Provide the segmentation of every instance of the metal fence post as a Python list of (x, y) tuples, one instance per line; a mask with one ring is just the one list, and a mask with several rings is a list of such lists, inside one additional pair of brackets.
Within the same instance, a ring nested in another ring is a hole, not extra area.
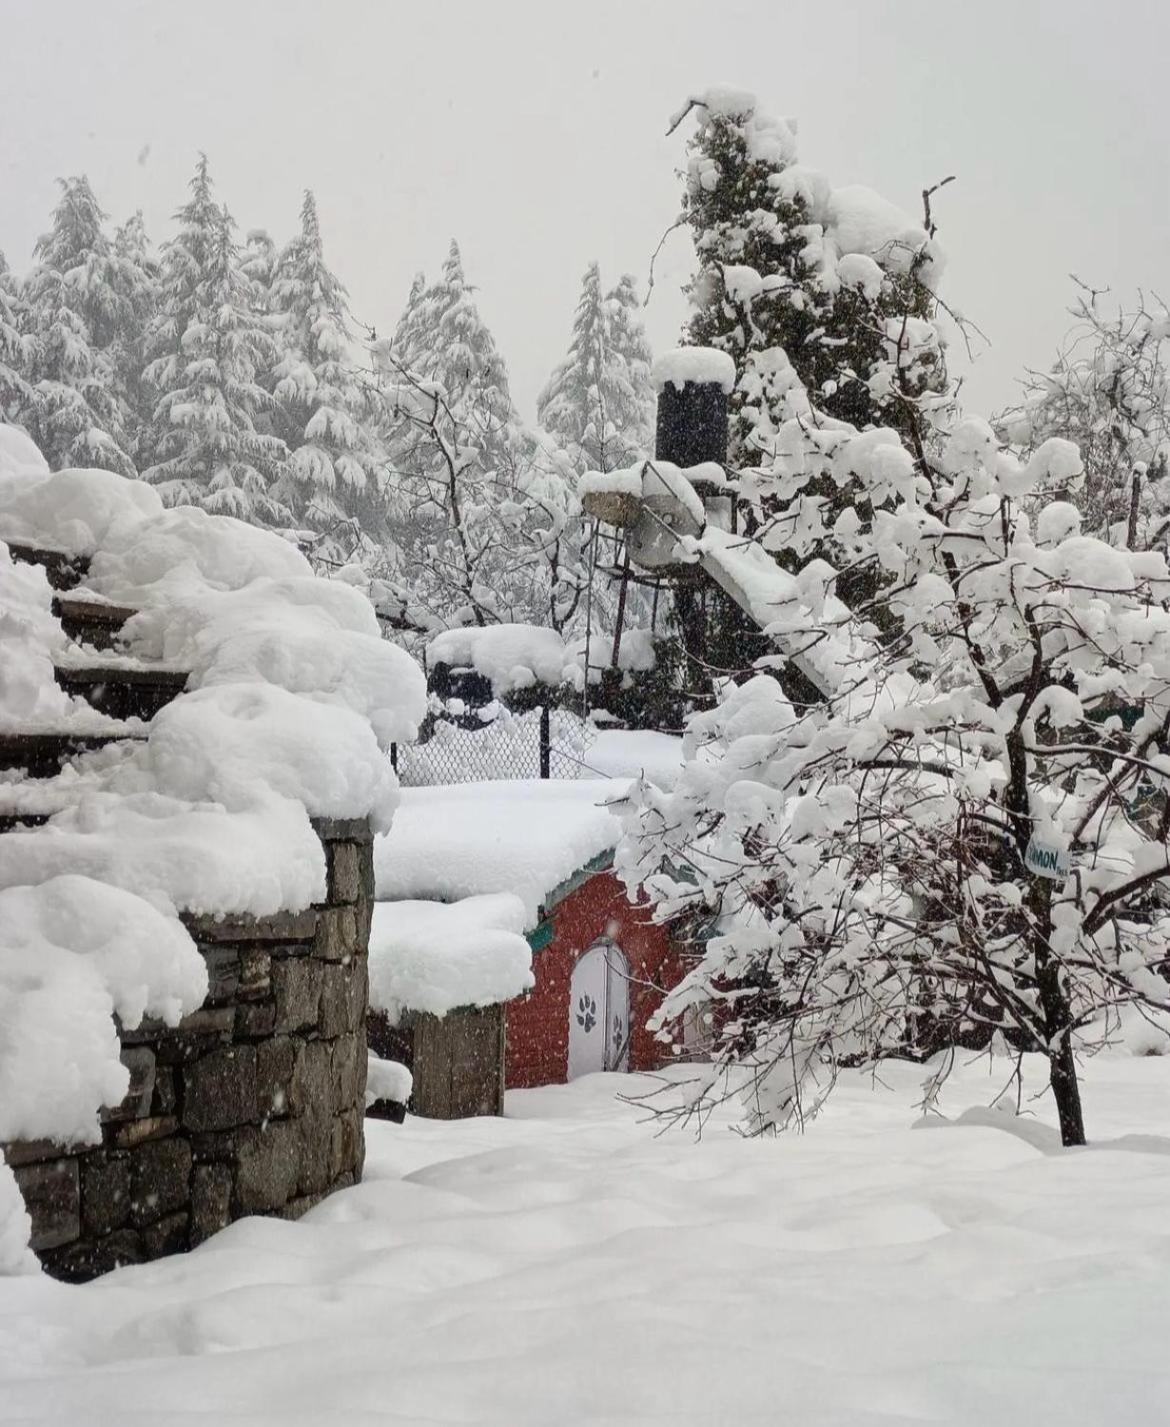
[(551, 724), (549, 705), (543, 704), (540, 711), (539, 735), (540, 741), (540, 779), (550, 779), (551, 751)]

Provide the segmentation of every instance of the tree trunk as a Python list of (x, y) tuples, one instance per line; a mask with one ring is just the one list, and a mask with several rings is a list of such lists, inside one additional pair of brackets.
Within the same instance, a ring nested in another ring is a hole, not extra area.
[(1086, 1144), (1080, 1092), (1070, 1029), (1071, 1014), (1066, 994), (1060, 980), (1059, 967), (1046, 948), (1036, 956), (1037, 981), (1047, 1038), (1046, 1052), (1050, 1070), (1050, 1082), (1057, 1110), (1062, 1143), (1065, 1147)]
[(1082, 1145), (1086, 1143), (1081, 1100), (1077, 1072), (1070, 1034), (1066, 1031), (1048, 1051), (1051, 1085), (1057, 1109), (1062, 1142), (1065, 1147)]

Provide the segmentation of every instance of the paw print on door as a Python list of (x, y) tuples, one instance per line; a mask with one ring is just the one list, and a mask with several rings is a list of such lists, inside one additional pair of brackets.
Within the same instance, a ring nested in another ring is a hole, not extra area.
[(620, 1060), (625, 1041), (625, 1029), (622, 1016), (616, 1013), (613, 1018), (612, 1041), (612, 1050), (613, 1060), (615, 1064)]
[(597, 1000), (589, 994), (584, 994), (579, 998), (576, 1014), (577, 1024), (582, 1027), (585, 1033), (590, 1033), (597, 1021)]

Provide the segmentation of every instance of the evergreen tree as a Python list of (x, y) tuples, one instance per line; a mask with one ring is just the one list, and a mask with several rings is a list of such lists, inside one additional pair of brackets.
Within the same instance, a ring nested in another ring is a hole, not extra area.
[(147, 334), (154, 320), (159, 294), (159, 268), (146, 234), (142, 213), (138, 211), (116, 230), (114, 241), (115, 275), (120, 301), (120, 319), (108, 351), (114, 369), (118, 395), (124, 409), (130, 449), (136, 458), (140, 455), (144, 438), (150, 427), (152, 404), (144, 376)]
[(519, 421), (511, 399), (505, 364), (475, 302), (473, 287), (466, 281), (459, 246), (453, 239), (439, 279), (416, 298), (417, 278), (412, 289), (412, 299), (399, 325), (402, 336), (396, 351), (405, 365), (421, 380), (441, 382), (449, 402), (462, 413), (473, 419), (488, 445), (498, 448), (497, 433), (503, 435)]
[[(825, 415), (864, 428), (878, 423), (904, 431), (911, 403), (923, 397), (943, 411), (948, 399), (942, 341), (934, 316), (933, 286), (941, 273), (941, 253), (932, 233), (872, 191), (858, 186), (834, 190), (825, 176), (798, 164), (794, 126), (766, 114), (750, 94), (714, 89), (687, 104), (674, 125), (693, 110), (699, 121), (689, 147), (681, 218), (691, 230), (700, 268), (689, 289), (693, 313), (685, 333), (688, 342), (727, 351), (735, 365), (727, 462), (734, 469), (750, 468), (772, 453), (777, 434), (793, 412), (795, 383), (814, 395)], [(676, 619), (685, 630), (697, 681), (707, 682), (706, 668), (744, 669), (760, 651), (758, 636), (735, 605), (718, 591), (709, 591), (698, 609), (694, 591), (680, 586), (675, 593)], [(825, 471), (800, 497), (823, 504), (832, 515), (820, 546), (797, 554), (796, 543), (781, 536), (793, 523), (783, 519), (772, 528), (770, 547), (779, 563), (793, 571), (812, 558), (835, 559), (836, 520), (865, 495), (855, 478), (839, 481)], [(894, 623), (878, 596), (880, 574), (843, 569), (834, 590), (850, 607), (870, 606), (873, 619), (889, 630)], [(732, 516), (738, 529), (752, 534), (762, 515), (742, 493)], [(799, 503), (779, 492), (764, 519), (787, 513), (799, 519)]]
[(568, 354), (555, 370), (538, 399), (538, 423), (559, 441), (579, 471), (617, 469), (647, 454), (652, 435), (653, 397), (650, 382), (650, 352), (637, 314), (637, 299), (632, 277), (626, 277), (604, 298), (598, 265), (593, 262), (584, 275)]
[(619, 464), (631, 464), (640, 454), (652, 452), (654, 440), (655, 401), (651, 378), (652, 353), (641, 317), (641, 305), (633, 276), (625, 273), (606, 297), (605, 311), (608, 348), (612, 358), (606, 371), (610, 386), (606, 407), (616, 432), (619, 446), (625, 448)]
[(505, 366), (466, 280), (457, 243), (453, 242), (440, 279), (419, 295), (417, 283), (395, 338), (376, 343), (374, 357), (383, 375), (393, 524), (396, 540), (413, 579), (423, 619), (439, 626), (514, 620), (540, 622), (568, 619), (576, 605), (560, 544), (571, 494), (556, 455), (544, 452), (523, 426), (512, 404)]
[[(797, 165), (794, 127), (763, 112), (752, 95), (714, 90), (687, 105), (698, 113), (698, 129), (690, 141), (682, 217), (691, 232), (700, 267), (689, 291), (694, 311), (686, 331), (687, 342), (726, 350), (735, 362), (738, 382), (732, 397), (730, 463), (745, 465), (779, 423), (783, 393), (773, 390), (774, 367), (765, 354), (782, 348), (805, 387), (818, 395), (827, 414), (862, 426), (878, 421), (897, 425), (901, 395), (872, 380), (887, 350), (887, 323), (931, 317), (939, 254), (931, 235), (871, 191), (857, 187), (833, 191), (823, 176)], [(941, 357), (936, 345), (913, 372), (917, 392), (926, 382), (941, 385)]]
[(52, 467), (97, 466), (132, 474), (133, 466), (126, 449), (125, 415), (118, 398), (115, 371), (107, 351), (130, 318), (118, 279), (119, 264), (103, 227), (104, 216), (85, 177), (60, 181), (62, 196), (53, 214), (52, 228), (38, 240), (34, 253), (36, 262), (24, 286), (29, 334), (29, 379), (36, 396), (22, 417)]
[(19, 287), (9, 269), (4, 254), (0, 251), (0, 422), (18, 422), (34, 400), (34, 394), (24, 376), (28, 363), (28, 342), (23, 330), (24, 316)]
[(157, 395), (153, 427), (153, 461), (143, 477), (158, 484), (169, 503), (195, 503), (209, 510), (267, 524), (287, 524), (290, 517), (275, 488), (287, 453), (280, 439), (259, 429), (256, 419), (271, 408), (271, 399), (256, 379), (275, 359), (274, 342), (253, 305), (253, 285), (241, 269), (231, 216), (214, 199), (206, 156), (201, 156), (190, 189), (190, 201), (176, 214), (180, 232), (162, 250), (159, 311), (148, 340), (147, 378)]
[(619, 465), (608, 448), (613, 445), (614, 430), (605, 405), (605, 373), (608, 355), (599, 264), (592, 262), (584, 274), (568, 355), (555, 369), (537, 401), (538, 424), (556, 438), (580, 469), (609, 470)]
[(268, 311), (270, 304), (270, 292), (280, 259), (280, 253), (275, 242), (266, 229), (252, 229), (247, 233), (243, 252), (241, 256), (241, 268), (245, 275), (256, 287), (256, 302), (260, 311)]
[(378, 498), (380, 456), (366, 408), (366, 398), (351, 364), (349, 317), (346, 290), (325, 262), (314, 196), (306, 190), (301, 215), (301, 232), (282, 251), (273, 271), (270, 296), (282, 353), (275, 369), (276, 429), (290, 451), (285, 483), (288, 503), (297, 516), (320, 528), (330, 529), (355, 516), (366, 528), (383, 526)]
[(414, 276), (408, 298), (395, 329), (392, 341), (394, 350), (405, 355), (413, 349), (419, 328), (420, 312), (427, 286), (424, 272), (419, 271)]

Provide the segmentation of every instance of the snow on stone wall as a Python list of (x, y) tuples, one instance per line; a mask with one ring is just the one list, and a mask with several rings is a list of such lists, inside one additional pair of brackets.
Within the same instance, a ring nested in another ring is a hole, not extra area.
[[(425, 680), (413, 660), (383, 640), (369, 601), (347, 585), (317, 579), (297, 549), (274, 533), (190, 508), (164, 509), (152, 487), (105, 471), (51, 471), (23, 433), (0, 425), (0, 739), (7, 740), (0, 766), (0, 866), (0, 1135), (33, 1211), (34, 1241), (45, 1252), (63, 1251), (69, 1273), (193, 1241), (211, 1219), (193, 1206), (194, 1183), (228, 1185), (225, 1213), (283, 1206), (361, 1168), (352, 1128), (342, 1133), (314, 1109), (310, 1139), (332, 1169), (293, 1170), (295, 1137), (281, 1133), (264, 1142), (263, 1156), (283, 1139), (281, 1194), (249, 1192), (242, 1140), (203, 1163), (188, 1110), (211, 1071), (167, 1072), (148, 1093), (135, 1080), (160, 1035), (185, 1068), (211, 1060), (230, 1079), (281, 1022), (279, 985), (290, 975), (313, 1013), (286, 1030), (316, 1026), (310, 1061), (320, 1071), (340, 1023), (316, 1003), (339, 996), (337, 967), (317, 975), (301, 953), (283, 955), (266, 992), (253, 985), (241, 1009), (217, 1000), (218, 934), (194, 941), (180, 918), (231, 916), (260, 944), (288, 915), (315, 918), (334, 896), (330, 843), (316, 835), (310, 819), (353, 830), (345, 845), (369, 862), (369, 828), (388, 829), (398, 794), (386, 747), (413, 738), (425, 711)], [(53, 584), (99, 611), (133, 610), (108, 661), (136, 676), (181, 668), (188, 688), (149, 720), (112, 718), (59, 686), (58, 675), (96, 657), (67, 638)], [(186, 1224), (148, 1233), (157, 1216), (138, 1195), (130, 1220), (110, 1220), (110, 1195), (138, 1172), (125, 1156), (140, 1145), (172, 1142), (146, 1155), (169, 1165), (168, 1214)], [(367, 921), (349, 913), (340, 954), (349, 1001), (364, 1008)], [(359, 1072), (340, 1067), (345, 1114), (361, 1103)], [(263, 1114), (252, 1097), (222, 1128), (257, 1126)], [(309, 1109), (339, 1093), (323, 1071)], [(94, 1239), (117, 1233), (121, 1248), (94, 1250)], [(78, 1147), (97, 1143), (103, 1175)], [(149, 1044), (129, 1054), (141, 1023)], [(108, 1129), (126, 1118), (137, 1128)]]

